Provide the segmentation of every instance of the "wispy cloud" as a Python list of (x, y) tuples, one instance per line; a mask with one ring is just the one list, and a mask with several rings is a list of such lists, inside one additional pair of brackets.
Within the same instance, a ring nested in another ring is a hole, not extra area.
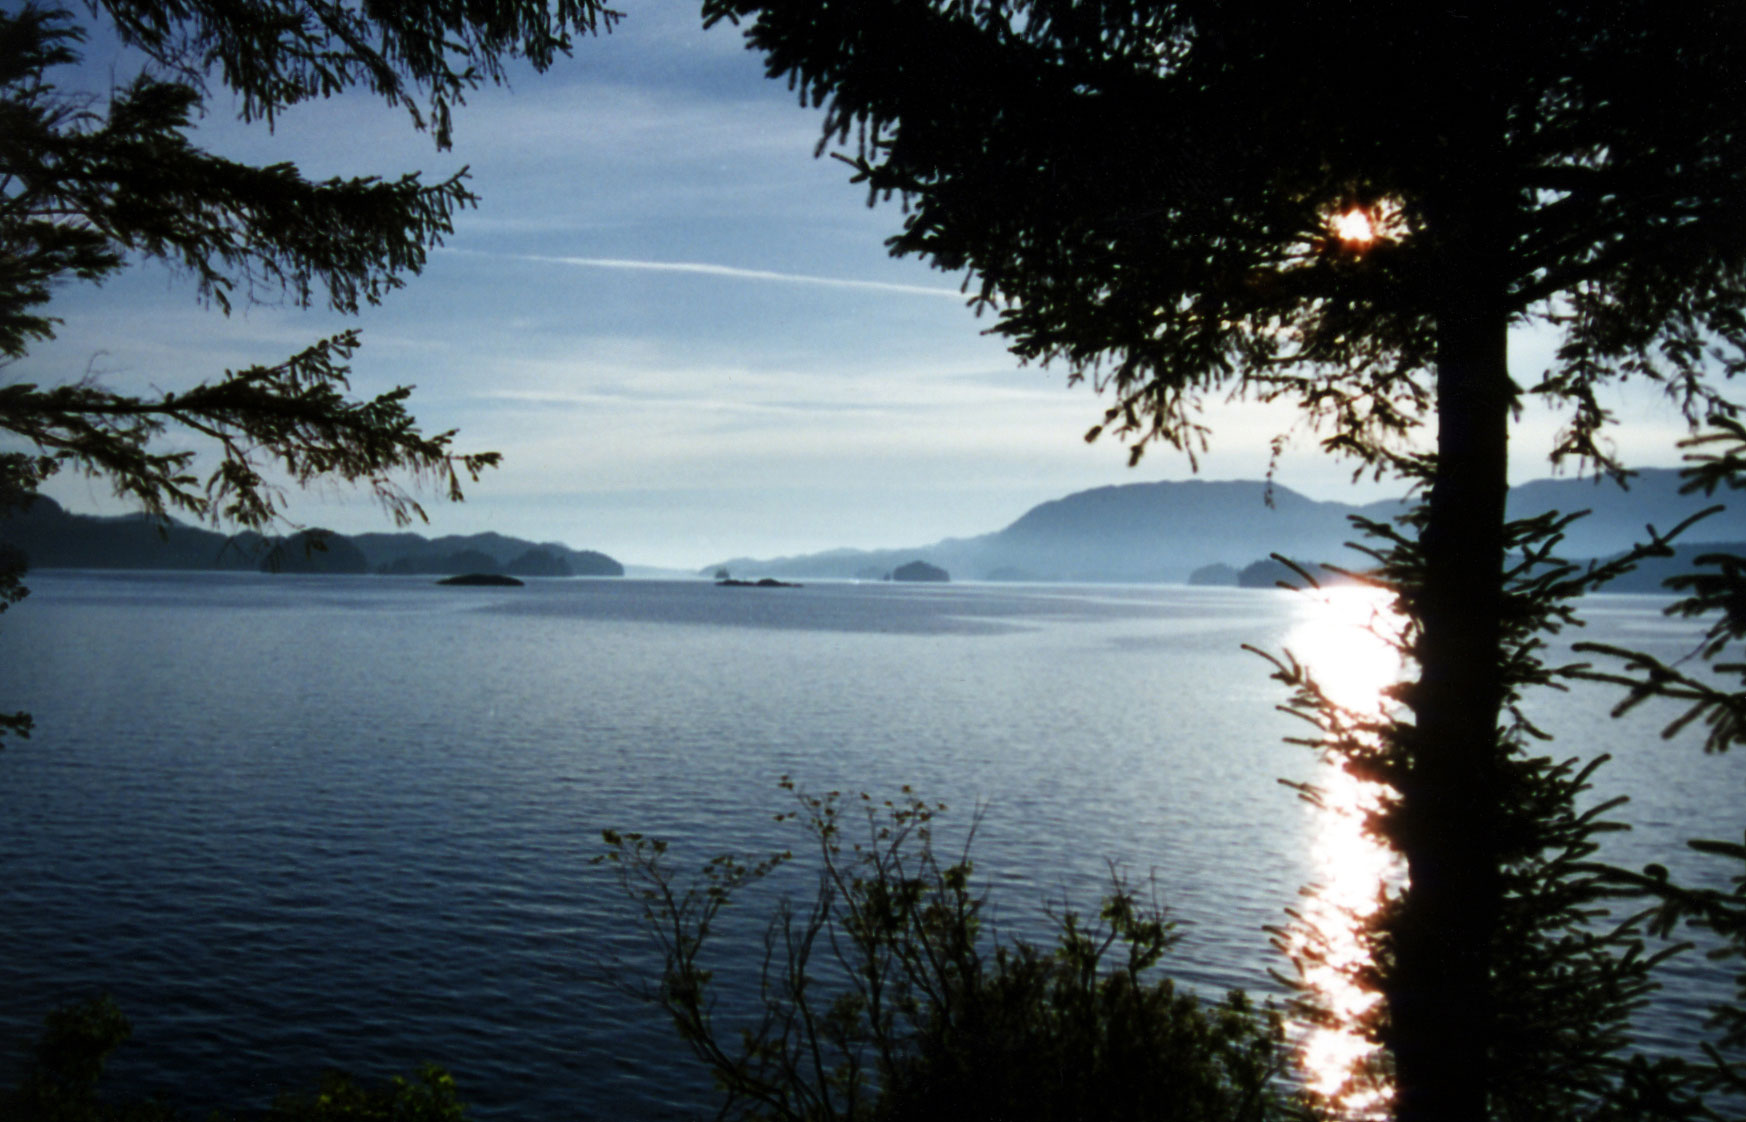
[(439, 252), (471, 255), (584, 268), (673, 273), (716, 277), (729, 279), (887, 292), (964, 300), (964, 294), (956, 289), (859, 279), (840, 278), (737, 267), (704, 262), (683, 262), (568, 256), (487, 253), (480, 251), (452, 249)]

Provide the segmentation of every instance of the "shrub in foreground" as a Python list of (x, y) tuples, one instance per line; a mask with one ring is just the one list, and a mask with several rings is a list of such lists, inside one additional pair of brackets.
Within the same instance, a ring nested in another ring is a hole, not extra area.
[[(104, 996), (59, 1008), (47, 1016), (32, 1062), (16, 1089), (0, 1099), (0, 1116), (11, 1122), (177, 1122), (184, 1117), (172, 1104), (159, 1100), (119, 1102), (102, 1097), (99, 1086), (107, 1058), (132, 1036), (129, 1021), (111, 998)], [(313, 1095), (282, 1095), (264, 1117), (267, 1122), (463, 1122), (466, 1107), (457, 1099), (453, 1078), (440, 1067), (425, 1064), (412, 1079), (399, 1076), (369, 1087), (340, 1072), (328, 1072)], [(219, 1122), (224, 1116), (215, 1112), (211, 1122)]]
[(747, 888), (794, 859), (790, 850), (757, 861), (717, 856), (692, 877), (674, 872), (665, 842), (639, 834), (606, 831), (607, 854), (664, 955), (662, 974), (646, 993), (670, 1014), (682, 1038), (716, 1078), (720, 1118), (780, 1122), (988, 1118), (1115, 1122), (1137, 1118), (1250, 1122), (1294, 1116), (1302, 1109), (1280, 1080), (1288, 1056), (1278, 1015), (1254, 1008), (1239, 992), (1216, 1004), (1179, 992), (1158, 970), (1176, 935), (1156, 901), (1140, 899), (1118, 875), (1095, 921), (1060, 914), (1056, 944), (1047, 948), (997, 936), (985, 921), (987, 894), (973, 885), (967, 853), (946, 861), (935, 852), (930, 822), (944, 806), (924, 803), (908, 791), (897, 801), (807, 795), (784, 778), (798, 808), (777, 818), (795, 823), (817, 848), (817, 887), (806, 900), (782, 899), (767, 924), (755, 1009), (733, 1001), (720, 1011), (709, 961), (722, 912)]

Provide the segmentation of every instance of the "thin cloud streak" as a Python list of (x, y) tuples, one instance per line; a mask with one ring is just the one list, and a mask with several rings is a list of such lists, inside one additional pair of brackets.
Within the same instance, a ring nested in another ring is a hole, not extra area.
[(703, 262), (675, 262), (609, 258), (490, 253), (468, 250), (448, 249), (441, 252), (588, 268), (677, 273), (734, 279), (889, 292), (966, 300), (965, 294), (958, 290), (880, 281), (838, 278), (727, 266)]

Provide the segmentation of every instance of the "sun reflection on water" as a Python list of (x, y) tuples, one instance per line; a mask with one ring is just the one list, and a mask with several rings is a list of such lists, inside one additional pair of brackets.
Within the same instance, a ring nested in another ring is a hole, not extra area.
[[(1366, 815), (1378, 805), (1381, 787), (1348, 774), (1331, 755), (1324, 758), (1312, 781), (1320, 796), (1312, 812), (1310, 851), (1312, 882), (1297, 910), (1300, 921), (1285, 933), (1285, 947), (1300, 963), (1305, 983), (1325, 1012), (1325, 1020), (1303, 1026), (1300, 1046), (1309, 1089), (1346, 1118), (1382, 1117), (1389, 1093), (1364, 1076), (1376, 1064), (1376, 1050), (1359, 1028), (1380, 997), (1356, 979), (1369, 957), (1359, 934), (1380, 904), (1384, 889), (1403, 880), (1397, 857), (1363, 830)], [(1286, 638), (1286, 648), (1305, 666), (1329, 700), (1359, 715), (1380, 716), (1391, 704), (1382, 691), (1402, 678), (1403, 661), (1393, 641), (1402, 623), (1384, 594), (1372, 589), (1345, 587), (1321, 590), (1303, 598), (1303, 616)]]

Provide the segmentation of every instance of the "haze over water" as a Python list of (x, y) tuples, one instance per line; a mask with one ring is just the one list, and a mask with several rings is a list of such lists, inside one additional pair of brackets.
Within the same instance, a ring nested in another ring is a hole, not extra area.
[[(722, 850), (757, 853), (797, 842), (772, 822), (784, 773), (811, 788), (893, 793), (901, 783), (949, 804), (948, 835), (982, 810), (973, 852), (1006, 932), (1046, 938), (1045, 902), (1094, 908), (1113, 859), (1138, 880), (1152, 871), (1185, 936), (1169, 970), (1211, 993), (1233, 986), (1276, 993), (1266, 970), (1285, 968), (1265, 933), (1308, 883), (1377, 875), (1357, 854), (1328, 847), (1335, 828), (1276, 780), (1327, 780), (1327, 765), (1281, 738), (1304, 730), (1275, 709), (1283, 694), (1241, 642), (1368, 674), (1352, 621), (1287, 593), (1129, 586), (816, 585), (788, 590), (718, 589), (702, 582), (534, 582), (522, 590), (452, 590), (394, 578), (36, 574), (31, 598), (0, 627), (7, 705), (32, 709), (39, 733), (0, 754), (0, 1042), (14, 1064), (44, 1010), (98, 988), (114, 991), (137, 1028), (115, 1071), (124, 1086), (170, 1091), (190, 1109), (263, 1106), (280, 1086), (306, 1087), (326, 1064), (376, 1076), (432, 1059), (451, 1067), (479, 1117), (676, 1117), (699, 1112), (708, 1083), (660, 1019), (621, 988), (655, 966), (627, 904), (589, 860), (607, 827), (659, 833), (697, 863)], [(1735, 831), (1743, 761), (1656, 741), (1654, 719), (1611, 723), (1594, 696), (1545, 700), (1554, 754), (1615, 753), (1595, 795), (1633, 794), (1620, 860), (1680, 863), (1679, 840)], [(1592, 602), (1593, 637), (1681, 653), (1686, 627), (1660, 619), (1657, 599), (1609, 596)], [(1688, 1038), (1718, 982), (1701, 961), (1677, 962), (1650, 1034), (1663, 1043)], [(731, 936), (752, 947), (761, 915), (749, 905)], [(747, 979), (744, 961), (723, 971), (728, 1001)]]

